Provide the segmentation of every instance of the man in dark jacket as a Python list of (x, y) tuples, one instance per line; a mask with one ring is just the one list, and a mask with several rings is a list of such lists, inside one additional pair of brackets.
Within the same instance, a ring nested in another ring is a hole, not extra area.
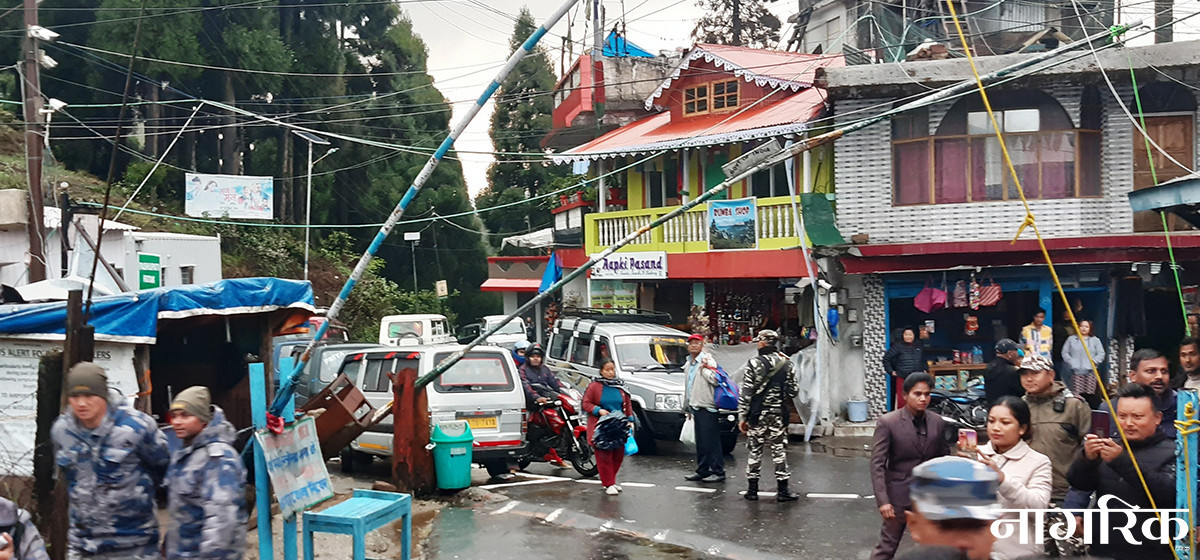
[[(1176, 438), (1177, 430), (1174, 422), (1177, 417), (1177, 395), (1175, 390), (1170, 387), (1170, 373), (1168, 359), (1156, 350), (1147, 347), (1134, 352), (1130, 359), (1129, 382), (1144, 385), (1152, 390), (1157, 410), (1162, 413), (1162, 421), (1158, 427), (1158, 431), (1167, 438), (1172, 439)], [(1110, 432), (1115, 438), (1116, 431), (1117, 413), (1110, 416)], [(1114, 407), (1117, 399), (1113, 399)]]
[[(1158, 423), (1164, 419), (1156, 406), (1154, 390), (1144, 385), (1133, 383), (1121, 388), (1116, 414), (1154, 502), (1153, 507), (1144, 490), (1138, 472), (1121, 442), (1091, 434), (1085, 436), (1083, 455), (1072, 464), (1068, 473), (1068, 480), (1072, 487), (1087, 491), (1096, 491), (1100, 508), (1123, 509), (1134, 507), (1146, 509), (1170, 509), (1175, 505), (1175, 443), (1158, 431)], [(1108, 544), (1103, 544), (1099, 533), (1101, 526), (1094, 517), (1085, 529), (1091, 533), (1091, 550), (1094, 555), (1119, 560), (1165, 560), (1173, 558), (1172, 546), (1149, 540), (1139, 529), (1155, 515), (1148, 513), (1135, 515), (1136, 522), (1128, 532), (1141, 542), (1129, 542), (1125, 535), (1132, 514), (1111, 513), (1108, 520)]]
[(1019, 398), (1024, 397), (1025, 391), (1021, 384), (1017, 366), (1021, 360), (1020, 347), (1014, 340), (1005, 338), (998, 341), (995, 347), (995, 357), (989, 364), (984, 374), (985, 382), (985, 396), (988, 403), (993, 403), (1003, 396), (1013, 396)]
[(911, 508), (910, 489), (914, 468), (925, 461), (945, 455), (950, 451), (946, 440), (942, 435), (946, 424), (939, 415), (927, 411), (933, 379), (927, 374), (919, 372), (910, 375), (905, 379), (906, 403), (903, 408), (885, 414), (877, 420), (870, 465), (875, 497), (883, 522), (879, 541), (870, 560), (892, 560), (903, 535), (907, 524), (905, 512)]
[[(539, 395), (531, 385), (537, 384), (544, 385), (554, 391), (562, 391), (566, 389), (551, 369), (544, 364), (545, 353), (540, 344), (533, 344), (527, 350), (525, 356), (525, 364), (520, 367), (520, 375), (525, 394), (530, 415), (537, 414), (540, 409), (536, 405), (548, 403), (550, 398)], [(550, 448), (544, 459), (557, 468), (567, 468), (566, 464), (557, 453), (554, 448)]]

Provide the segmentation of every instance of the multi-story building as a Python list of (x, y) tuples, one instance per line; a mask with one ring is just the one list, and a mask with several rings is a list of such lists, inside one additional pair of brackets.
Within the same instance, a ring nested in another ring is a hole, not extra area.
[[(847, 347), (842, 351), (862, 353), (865, 371), (861, 389), (876, 414), (888, 408), (888, 380), (880, 361), (895, 328), (929, 326), (925, 337), (926, 361), (946, 360), (978, 348), (987, 362), (997, 338), (1016, 338), (1039, 307), (1047, 310), (1046, 323), (1053, 327), (1056, 353), (1070, 333), (1063, 304), (1031, 229), (1021, 229), (1026, 213), (978, 93), (901, 114), (837, 141), (835, 148), (838, 229), (860, 241), (840, 257), (848, 305), (865, 320), (861, 348)], [(1106, 370), (1112, 375), (1123, 369), (1133, 348), (1149, 345), (1171, 353), (1184, 331), (1184, 319), (1160, 215), (1131, 211), (1128, 194), (1193, 172), (1198, 159), (1196, 78), (1200, 73), (1200, 43), (1165, 43), (1103, 52), (1039, 70), (988, 91), (1023, 190), (1076, 317), (1093, 320), (1095, 334), (1107, 343)], [(838, 125), (883, 112), (906, 99), (973, 76), (966, 59), (824, 68), (819, 83), (830, 93)], [(952, 307), (926, 314), (914, 308), (914, 295), (927, 286), (954, 288), (972, 282), (1000, 284), (1004, 296), (995, 307)], [(1171, 218), (1171, 241), (1185, 288), (1198, 282), (1189, 262), (1200, 256), (1200, 236), (1181, 220)], [(1124, 107), (1137, 111), (1131, 65), (1148, 134), (1170, 158), (1152, 147), (1153, 159)], [(981, 73), (1007, 66), (1027, 53), (979, 59)], [(1106, 70), (1114, 83), (1112, 91), (1099, 73)]]
[[(768, 140), (785, 141), (806, 136), (828, 113), (825, 93), (812, 85), (816, 69), (841, 65), (841, 57), (800, 54), (716, 45), (700, 44), (687, 51), (676, 67), (643, 100), (651, 114), (552, 157), (559, 162), (585, 162), (596, 186), (597, 211), (583, 217), (583, 241), (588, 255), (596, 253), (726, 179), (721, 166)], [(675, 324), (686, 325), (694, 305), (707, 309), (711, 329), (722, 340), (747, 338), (760, 328), (786, 328), (799, 336), (802, 324), (793, 301), (807, 281), (790, 191), (805, 192), (804, 213), (824, 214), (828, 227), (818, 233), (836, 237), (832, 228), (830, 151), (820, 151), (761, 172), (728, 188), (714, 203), (745, 219), (728, 229), (714, 221), (708, 204), (700, 205), (680, 217), (645, 234), (590, 273), (588, 300), (669, 312)]]

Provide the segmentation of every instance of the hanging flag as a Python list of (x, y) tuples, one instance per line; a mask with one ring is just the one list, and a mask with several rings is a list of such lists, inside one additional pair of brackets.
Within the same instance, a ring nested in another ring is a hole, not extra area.
[(559, 281), (562, 277), (562, 269), (560, 259), (556, 253), (552, 252), (543, 275), (538, 291), (539, 294), (547, 290), (550, 286)]

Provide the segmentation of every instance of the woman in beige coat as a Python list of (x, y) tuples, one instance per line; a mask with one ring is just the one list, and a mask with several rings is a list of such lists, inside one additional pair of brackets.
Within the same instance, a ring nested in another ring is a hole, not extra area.
[[(1049, 508), (1052, 486), (1052, 465), (1048, 457), (1030, 448), (1026, 442), (1031, 436), (1031, 414), (1027, 404), (1019, 398), (1007, 396), (996, 401), (989, 412), (987, 427), (989, 442), (979, 447), (979, 459), (999, 473), (999, 501), (1003, 509), (1045, 509)], [(1034, 533), (1036, 525), (1031, 518), (1020, 524), (1016, 523), (1019, 513), (1005, 513), (999, 522), (1010, 519), (1014, 522), (1005, 524), (1013, 533), (1006, 538), (996, 540), (991, 556), (993, 560), (1007, 560), (1030, 556), (1041, 556), (1045, 545), (1038, 544)]]

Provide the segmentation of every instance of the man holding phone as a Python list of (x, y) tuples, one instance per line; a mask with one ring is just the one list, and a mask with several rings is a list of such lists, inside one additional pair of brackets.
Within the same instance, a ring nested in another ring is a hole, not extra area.
[(33, 523), (30, 514), (26, 510), (18, 508), (12, 501), (0, 497), (0, 560), (49, 560), (44, 542)]
[[(1177, 432), (1174, 421), (1177, 417), (1177, 395), (1175, 390), (1170, 387), (1170, 367), (1166, 356), (1151, 348), (1143, 348), (1133, 353), (1130, 360), (1129, 382), (1144, 385), (1151, 389), (1156, 407), (1163, 420), (1158, 426), (1158, 431), (1167, 439), (1175, 439)], [(1109, 436), (1117, 437), (1116, 414), (1109, 427)], [(1113, 400), (1113, 406), (1116, 408), (1118, 398)]]

